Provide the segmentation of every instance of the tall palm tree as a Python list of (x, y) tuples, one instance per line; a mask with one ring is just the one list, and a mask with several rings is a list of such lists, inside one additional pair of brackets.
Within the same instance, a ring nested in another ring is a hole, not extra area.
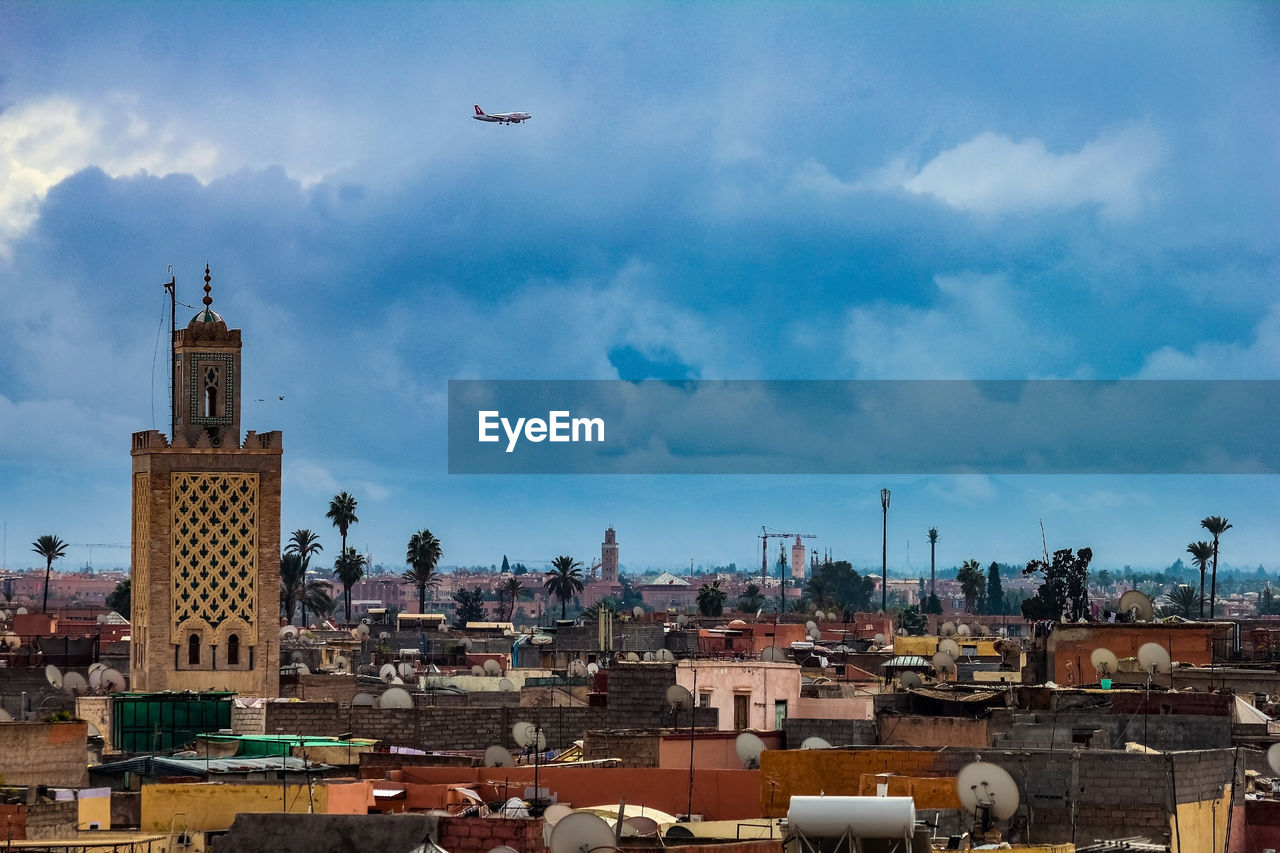
[[(297, 529), (291, 534), (285, 554), (298, 554), (301, 559), (301, 580), (295, 591), (298, 596), (297, 600), (301, 605), (301, 617), (303, 626), (307, 624), (306, 614), (308, 607), (308, 599), (306, 575), (310, 567), (310, 559), (312, 555), (323, 550), (323, 546), (319, 542), (319, 536), (308, 529)], [(288, 618), (292, 619), (292, 608), (286, 612)]]
[(754, 583), (749, 583), (746, 586), (742, 595), (738, 601), (738, 605), (739, 609), (745, 612), (755, 612), (760, 610), (765, 604), (765, 598), (759, 585)]
[(339, 531), (341, 538), (341, 549), (340, 553), (344, 553), (347, 547), (347, 536), (349, 527), (359, 521), (356, 512), (357, 500), (347, 492), (343, 491), (332, 499), (326, 516)]
[(352, 547), (347, 547), (334, 563), (334, 574), (343, 585), (346, 621), (349, 625), (351, 621), (351, 608), (350, 597), (351, 589), (363, 576), (367, 561), (364, 555), (360, 554)]
[(1215, 618), (1214, 610), (1216, 603), (1216, 574), (1218, 565), (1219, 539), (1221, 534), (1232, 527), (1226, 518), (1211, 516), (1202, 520), (1201, 525), (1213, 535), (1212, 551), (1213, 563), (1210, 596), (1210, 619)]
[(41, 535), (33, 544), (33, 551), (46, 559), (46, 572), (42, 604), (42, 613), (47, 613), (47, 603), (52, 563), (55, 559), (65, 556), (67, 544), (58, 537), (51, 534)]
[(442, 555), (441, 543), (429, 530), (425, 528), (412, 534), (407, 546), (406, 563), (411, 567), (401, 575), (404, 582), (414, 585), (418, 590), (419, 613), (425, 613), (426, 592), (439, 586), (441, 579), (436, 572), (436, 567)]
[(561, 601), (562, 609), (561, 619), (565, 619), (567, 601), (583, 590), (583, 581), (580, 562), (567, 555), (560, 555), (552, 561), (552, 568), (545, 573), (544, 587), (548, 593)]
[(1205, 576), (1213, 554), (1213, 546), (1207, 542), (1202, 541), (1190, 543), (1187, 547), (1187, 552), (1191, 554), (1194, 562), (1198, 567), (1200, 574), (1199, 618), (1204, 619), (1204, 608)]
[(928, 540), (931, 547), (931, 573), (929, 593), (931, 597), (936, 595), (936, 544), (939, 539), (939, 530), (935, 527), (931, 527), (927, 532)]
[(720, 588), (720, 582), (717, 578), (712, 584), (702, 584), (697, 594), (697, 603), (701, 614), (705, 616), (720, 616), (723, 611), (723, 603), (728, 594)]
[(1186, 584), (1181, 584), (1176, 586), (1161, 599), (1160, 615), (1176, 615), (1189, 619), (1193, 617), (1193, 612), (1202, 607), (1202, 600), (1193, 587)]
[(965, 560), (957, 574), (957, 580), (960, 584), (965, 598), (965, 610), (969, 613), (975, 612), (975, 606), (986, 581), (986, 577), (977, 560)]
[[(280, 595), (282, 612), (288, 623), (292, 623), (293, 616), (299, 597), (304, 595), (305, 579), (304, 561), (300, 553), (285, 551), (280, 558)], [(304, 615), (303, 624), (307, 624)]]
[(508, 601), (506, 616), (506, 621), (510, 621), (514, 614), (514, 610), (517, 600), (524, 595), (526, 591), (519, 577), (513, 576), (499, 584), (498, 589), (500, 600)]

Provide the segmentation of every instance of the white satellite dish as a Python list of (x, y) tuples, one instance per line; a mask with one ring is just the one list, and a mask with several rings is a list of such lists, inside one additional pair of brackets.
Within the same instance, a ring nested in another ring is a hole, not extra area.
[(675, 654), (668, 649), (664, 648), (656, 650), (655, 655), (657, 660), (663, 662), (671, 662), (675, 661)]
[(587, 670), (589, 675), (596, 675), (599, 671), (599, 665), (594, 662), (587, 664)]
[(374, 696), (368, 693), (362, 692), (354, 695), (351, 702), (352, 706), (374, 707), (376, 703)]
[(356, 627), (355, 631), (362, 637), (367, 637), (371, 633), (371, 629), (367, 623), (362, 622)]
[(280, 640), (286, 640), (296, 638), (299, 632), (296, 626), (290, 625), (285, 625), (280, 630)]
[(956, 632), (959, 636), (966, 637), (972, 635), (972, 628), (967, 624), (959, 624), (957, 627)]
[(1171, 669), (1171, 658), (1168, 650), (1158, 643), (1148, 642), (1140, 647), (1137, 655), (1139, 663), (1143, 670), (1149, 674), (1168, 674)]
[(905, 671), (899, 677), (899, 682), (902, 687), (909, 690), (919, 688), (924, 683), (919, 674), (913, 671)]
[(304, 663), (295, 663), (290, 665), (294, 673), (298, 675), (305, 675), (310, 674), (309, 667)]
[(395, 664), (387, 663), (381, 666), (379, 670), (379, 678), (384, 682), (389, 683), (397, 676)]
[(56, 688), (61, 688), (63, 683), (63, 677), (61, 671), (54, 664), (50, 664), (45, 667), (45, 675), (47, 680), (50, 685)]
[(483, 664), (483, 672), (488, 675), (492, 676), (501, 674), (502, 668), (500, 664), (497, 660), (491, 658), (485, 660)]
[(572, 807), (562, 803), (555, 803), (548, 806), (544, 812), (543, 817), (544, 824), (553, 827), (562, 819), (568, 815), (574, 813)]
[(472, 640), (467, 637), (462, 637), (457, 640), (456, 648), (464, 651), (470, 651), (472, 647)]
[(413, 677), (415, 673), (415, 668), (413, 663), (406, 661), (402, 661), (396, 668), (397, 673), (404, 679), (408, 679)]
[(10, 651), (16, 651), (21, 647), (22, 643), (21, 638), (15, 633), (11, 631), (6, 631), (0, 638), (0, 644)]
[(388, 683), (392, 685), (402, 685), (406, 682), (397, 675), (392, 677)]
[(413, 700), (411, 694), (402, 687), (392, 687), (384, 692), (381, 696), (379, 702), (379, 707), (383, 709), (408, 709), (413, 707)]
[(823, 738), (816, 736), (812, 736), (805, 739), (801, 744), (800, 749), (805, 750), (824, 749), (828, 749), (832, 748), (831, 744)]
[(632, 608), (632, 614), (635, 619), (639, 619), (643, 617), (644, 611), (643, 606), (637, 605)]
[(640, 656), (635, 652), (626, 652), (624, 657), (627, 662), (640, 662)]
[(74, 672), (67, 672), (62, 679), (62, 689), (67, 693), (78, 696), (88, 693), (89, 689), (89, 685), (85, 678), (78, 673)]
[(666, 689), (665, 698), (667, 705), (676, 709), (683, 709), (693, 707), (693, 698), (691, 692), (686, 688), (678, 684), (672, 684)]
[(621, 830), (622, 837), (655, 838), (660, 835), (660, 825), (652, 818), (641, 814), (624, 818)]
[(1150, 597), (1138, 589), (1131, 589), (1122, 594), (1119, 600), (1118, 607), (1118, 612), (1129, 614), (1131, 620), (1144, 622), (1153, 620), (1154, 610)]
[(652, 651), (646, 651), (642, 656), (642, 660), (646, 662), (655, 662), (657, 659), (655, 653)]
[(485, 672), (484, 668), (480, 665), (476, 664), (471, 667), (471, 674), (474, 676), (483, 676)]
[(1280, 743), (1270, 745), (1267, 751), (1267, 762), (1273, 773), (1280, 777)]
[(777, 646), (767, 646), (760, 652), (760, 660), (768, 662), (785, 662), (791, 659), (787, 651)]
[(818, 610), (813, 613), (815, 621), (820, 622), (824, 621), (828, 618), (828, 614), (822, 610)]
[(95, 662), (89, 666), (88, 671), (91, 674), (95, 672), (101, 672), (107, 670), (109, 667), (105, 664), (101, 662)]
[(990, 762), (977, 761), (964, 766), (956, 776), (957, 793), (964, 811), (977, 816), (985, 813), (995, 820), (1007, 820), (1015, 814), (1021, 799), (1015, 780), (1003, 768)]
[(335, 668), (345, 671), (349, 666), (349, 660), (344, 656), (340, 655), (335, 658), (334, 663)]
[(300, 651), (295, 651), (291, 653), (290, 659), (292, 663), (300, 663), (304, 661), (304, 654)]
[(587, 668), (585, 662), (579, 659), (571, 661), (568, 668), (569, 675), (573, 677), (585, 677), (587, 674)]
[(759, 737), (750, 732), (742, 732), (735, 740), (735, 750), (745, 769), (758, 769), (760, 756), (765, 749), (765, 744)]
[(515, 742), (523, 748), (541, 751), (546, 748), (546, 740), (545, 735), (539, 727), (532, 723), (522, 721), (514, 724), (512, 731)]
[(950, 621), (948, 621), (943, 623), (940, 630), (943, 636), (953, 636), (956, 632), (956, 624)]
[(389, 632), (384, 631), (379, 633), (379, 640), (384, 642), (390, 639), (391, 636)]
[(1091, 663), (1099, 674), (1100, 678), (1106, 678), (1118, 671), (1118, 659), (1116, 654), (1108, 649), (1099, 647), (1093, 650), (1090, 656)]
[(505, 677), (500, 680), (498, 685), (500, 690), (505, 691), (513, 691), (515, 688), (514, 682)]
[(676, 619), (677, 623), (681, 628), (687, 625), (689, 621), (689, 617), (685, 614), (679, 614)]
[(484, 767), (511, 767), (515, 765), (514, 759), (511, 753), (504, 747), (497, 744), (487, 747), (484, 754)]
[(15, 611), (16, 615), (27, 615), (29, 611), (25, 606), (21, 606)]
[(954, 660), (944, 652), (939, 651), (932, 657), (932, 666), (939, 675), (949, 675), (955, 673), (956, 667)]
[(107, 669), (101, 673), (100, 689), (104, 692), (109, 693), (117, 693), (124, 692), (127, 686), (125, 676), (115, 669)]
[(601, 817), (587, 812), (573, 812), (557, 821), (551, 833), (550, 846), (551, 853), (591, 853), (595, 851), (616, 849), (615, 831)]
[(816, 626), (812, 629), (808, 630), (807, 635), (811, 640), (816, 641), (821, 641), (821, 631)]
[(88, 685), (91, 690), (96, 691), (100, 689), (101, 685), (101, 675), (104, 670), (91, 667), (88, 674)]
[(951, 657), (953, 661), (960, 658), (962, 654), (961, 646), (953, 639), (947, 638), (940, 641), (938, 645), (937, 651), (946, 654)]
[(0, 707), (0, 722), (11, 722), (13, 719), (11, 715), (7, 711)]
[(807, 621), (805, 626), (807, 632), (811, 632), (817, 629), (817, 625), (814, 620)]
[(887, 639), (883, 633), (877, 633), (873, 639), (873, 644), (877, 646), (883, 646), (887, 644)]

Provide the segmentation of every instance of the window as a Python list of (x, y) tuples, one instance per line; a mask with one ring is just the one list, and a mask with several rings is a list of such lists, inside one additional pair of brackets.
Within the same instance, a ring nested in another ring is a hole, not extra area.
[(188, 644), (188, 665), (199, 665), (200, 661), (200, 640), (198, 636), (194, 634), (189, 637)]
[(735, 694), (733, 698), (734, 722), (734, 730), (740, 731), (749, 727), (749, 710), (750, 696), (747, 694)]
[(775, 700), (774, 705), (774, 728), (777, 730), (783, 730), (787, 714), (787, 700)]
[(701, 692), (699, 696), (699, 707), (706, 708), (711, 707), (711, 692)]
[(228, 637), (227, 648), (227, 664), (231, 666), (235, 666), (239, 665), (239, 661), (240, 643), (238, 635), (233, 634)]

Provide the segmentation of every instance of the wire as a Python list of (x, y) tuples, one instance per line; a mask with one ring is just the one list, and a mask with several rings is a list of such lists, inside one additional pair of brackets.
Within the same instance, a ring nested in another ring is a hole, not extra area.
[(153, 350), (153, 358), (151, 372), (151, 394), (150, 398), (151, 408), (151, 421), (153, 428), (157, 425), (154, 399), (156, 362), (158, 357), (158, 348), (161, 335), (163, 331), (164, 319), (164, 303), (167, 299), (167, 292), (162, 298), (162, 307), (160, 323), (157, 329), (155, 344)]

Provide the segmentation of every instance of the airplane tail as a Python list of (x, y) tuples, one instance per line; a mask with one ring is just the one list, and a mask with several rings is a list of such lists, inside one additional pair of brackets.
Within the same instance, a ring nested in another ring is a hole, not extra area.
[(483, 116), (485, 115), (484, 111), (480, 108), (478, 104), (474, 105), (475, 113), (478, 116)]

